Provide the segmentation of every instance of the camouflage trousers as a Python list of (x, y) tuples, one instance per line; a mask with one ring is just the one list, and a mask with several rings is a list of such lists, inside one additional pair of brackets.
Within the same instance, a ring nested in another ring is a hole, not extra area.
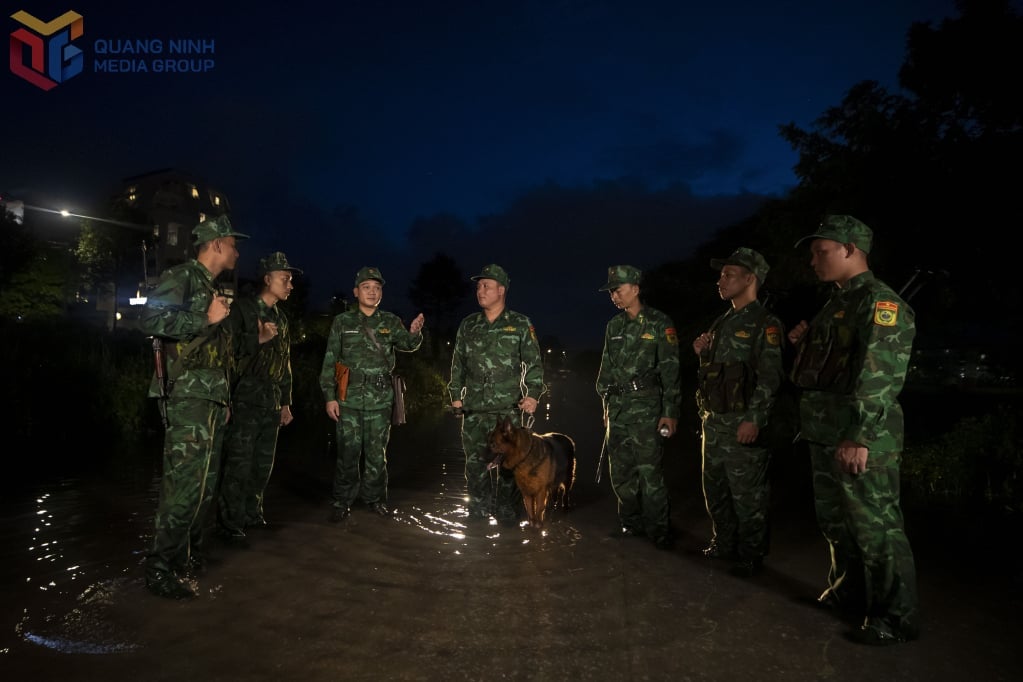
[(702, 421), (702, 481), (706, 508), (712, 523), (713, 543), (725, 551), (737, 551), (740, 559), (753, 561), (760, 560), (769, 552), (769, 509), (770, 483), (768, 475), (770, 453), (765, 447), (737, 443), (737, 430), (742, 418), (740, 414), (727, 415), (705, 414)]
[(246, 527), (263, 521), (263, 507), (264, 495), (273, 467), (281, 417), (280, 409), (264, 407), (235, 402), (232, 411), (231, 420), (225, 436), (220, 488), (217, 503), (217, 515), (220, 528), (230, 533), (242, 533)]
[(819, 526), (830, 547), (831, 565), (828, 577), (829, 590), (837, 593), (842, 599), (864, 598), (865, 616), (872, 621), (880, 620), (893, 630), (914, 636), (919, 630), (919, 606), (914, 558), (905, 532), (900, 502), (900, 452), (869, 452), (865, 473), (852, 475), (840, 471), (835, 458), (835, 446), (810, 442), (809, 446), (812, 463), (816, 513)]
[[(333, 484), (333, 507), (348, 508), (360, 497), (365, 503), (386, 502), (388, 478), (386, 452), (391, 429), (391, 408), (364, 410), (342, 407), (339, 421), (336, 426), (338, 454)], [(362, 473), (360, 478), (360, 462), (362, 466)]]
[(465, 475), (469, 500), (468, 513), (470, 518), (486, 518), (492, 515), (499, 520), (512, 521), (518, 518), (519, 510), (525, 508), (512, 471), (500, 467), (487, 471), (487, 465), (494, 457), (489, 448), (489, 435), (499, 421), (507, 417), (517, 425), (521, 415), (516, 409), (501, 413), (478, 413), (463, 415), (461, 438), (465, 456)]
[(607, 449), (611, 484), (618, 501), (618, 514), (622, 528), (645, 533), (651, 539), (667, 537), (670, 533), (670, 505), (662, 468), (663, 446), (657, 430), (658, 416), (654, 415), (641, 421), (618, 422), (612, 416), (608, 436)]
[(148, 578), (159, 580), (174, 574), (185, 575), (190, 557), (202, 555), (205, 528), (215, 495), (227, 414), (226, 406), (204, 399), (171, 397), (167, 404), (168, 426), (166, 430), (163, 449), (163, 465), (158, 506), (155, 515), (155, 529), (152, 547), (146, 558), (146, 570)]

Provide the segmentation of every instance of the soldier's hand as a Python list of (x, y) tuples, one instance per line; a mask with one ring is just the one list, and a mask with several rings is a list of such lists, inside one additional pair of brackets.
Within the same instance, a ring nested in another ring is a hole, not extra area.
[(227, 297), (223, 296), (216, 296), (211, 302), (207, 312), (207, 320), (210, 325), (218, 323), (227, 317), (230, 313), (230, 303)]
[(424, 316), (421, 312), (417, 317), (412, 320), (409, 327), (409, 332), (414, 335), (420, 333), (424, 324), (425, 320)]
[(694, 352), (699, 356), (703, 351), (709, 347), (712, 341), (712, 336), (708, 333), (705, 332), (696, 338), (693, 343)]
[(742, 421), (737, 428), (737, 441), (741, 444), (751, 444), (755, 442), (759, 434), (759, 428), (755, 423), (748, 421)]
[(293, 416), (290, 409), (290, 406), (286, 405), (281, 407), (281, 413), (280, 424), (285, 427), (293, 421)]
[(798, 344), (808, 328), (808, 324), (806, 320), (802, 320), (788, 332), (787, 337), (790, 343), (794, 345)]
[(519, 408), (529, 414), (533, 414), (538, 404), (536, 399), (531, 397), (524, 397), (519, 401), (518, 406)]
[(326, 412), (329, 418), (336, 422), (339, 420), (340, 414), (340, 406), (339, 402), (335, 400), (336, 401), (330, 401), (326, 403)]
[(261, 320), (257, 319), (258, 335), (258, 343), (263, 344), (269, 341), (276, 336), (278, 332), (276, 323), (271, 322), (264, 322)]
[(867, 467), (868, 449), (852, 441), (843, 441), (836, 449), (835, 457), (841, 470), (853, 475), (864, 473)]

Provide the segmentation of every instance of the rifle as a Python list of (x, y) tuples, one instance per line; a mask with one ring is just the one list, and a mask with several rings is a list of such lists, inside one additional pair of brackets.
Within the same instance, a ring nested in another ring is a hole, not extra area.
[(167, 402), (169, 393), (166, 375), (162, 340), (159, 336), (154, 336), (152, 345), (158, 385), (159, 389), (158, 404), (162, 423), (165, 429), (168, 428), (169, 424), (167, 413)]

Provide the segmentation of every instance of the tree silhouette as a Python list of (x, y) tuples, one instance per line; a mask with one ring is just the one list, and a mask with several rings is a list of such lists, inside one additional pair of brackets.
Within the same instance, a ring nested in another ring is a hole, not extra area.
[(440, 364), (444, 356), (440, 353), (443, 344), (453, 341), (457, 327), (459, 308), (468, 296), (469, 290), (465, 278), (453, 259), (448, 255), (438, 252), (431, 260), (423, 264), (410, 286), (408, 298), (425, 316), (429, 330), (429, 337), (432, 359)]

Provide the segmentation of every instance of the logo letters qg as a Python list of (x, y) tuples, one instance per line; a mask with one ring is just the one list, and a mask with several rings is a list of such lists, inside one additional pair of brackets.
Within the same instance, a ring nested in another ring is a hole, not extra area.
[(42, 21), (24, 11), (18, 11), (10, 17), (23, 25), (10, 34), (10, 69), (14, 74), (47, 91), (82, 72), (84, 60), (82, 51), (70, 43), (83, 35), (83, 16), (71, 10), (48, 22)]

